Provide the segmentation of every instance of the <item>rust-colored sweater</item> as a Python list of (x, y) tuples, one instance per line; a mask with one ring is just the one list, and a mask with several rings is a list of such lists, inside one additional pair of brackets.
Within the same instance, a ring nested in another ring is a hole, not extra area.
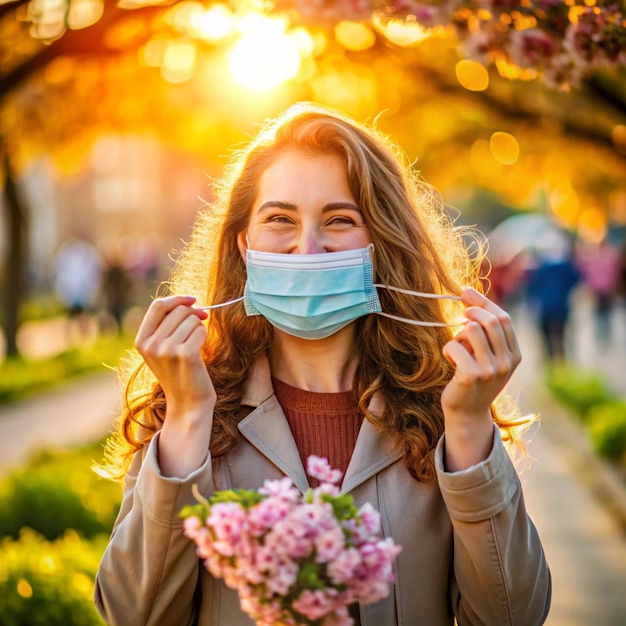
[(332, 468), (341, 470), (344, 475), (348, 466), (363, 418), (352, 392), (320, 393), (302, 390), (291, 386), (277, 379), (272, 379), (275, 394), (285, 414), (299, 451), (304, 466), (306, 469), (306, 459), (312, 454), (327, 458)]

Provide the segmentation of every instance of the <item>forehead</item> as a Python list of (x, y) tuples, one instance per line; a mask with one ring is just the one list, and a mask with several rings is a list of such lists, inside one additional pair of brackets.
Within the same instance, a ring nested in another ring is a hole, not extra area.
[(278, 192), (305, 193), (312, 191), (351, 195), (348, 179), (346, 163), (343, 157), (335, 153), (314, 153), (297, 150), (286, 150), (278, 153), (261, 174), (258, 185), (257, 199), (262, 196)]

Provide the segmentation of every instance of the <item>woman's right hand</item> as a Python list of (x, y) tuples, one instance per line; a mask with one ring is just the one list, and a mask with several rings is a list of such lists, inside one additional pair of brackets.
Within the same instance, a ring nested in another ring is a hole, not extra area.
[(147, 310), (135, 340), (135, 347), (155, 376), (163, 389), (166, 400), (166, 415), (159, 441), (159, 462), (164, 475), (183, 477), (201, 465), (206, 456), (210, 439), (213, 411), (216, 400), (216, 393), (200, 352), (207, 336), (207, 330), (203, 323), (207, 316), (207, 312), (193, 307), (196, 298), (185, 296), (171, 296), (154, 300)]

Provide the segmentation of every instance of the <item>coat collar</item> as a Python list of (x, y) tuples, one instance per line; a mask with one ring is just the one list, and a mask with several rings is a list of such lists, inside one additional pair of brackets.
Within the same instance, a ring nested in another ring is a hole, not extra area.
[[(276, 398), (272, 387), (269, 363), (266, 358), (261, 358), (254, 365), (245, 387), (241, 404), (256, 407), (238, 426), (240, 432), (246, 439), (289, 477), (303, 493), (308, 487), (308, 480), (288, 424), (281, 407)], [(402, 451), (395, 446), (390, 435), (381, 431), (368, 421), (364, 420), (359, 433), (354, 450), (341, 487), (342, 493), (351, 491), (375, 474), (398, 460), (402, 457)], [(382, 412), (383, 404), (379, 397), (374, 397), (369, 409), (376, 413)]]

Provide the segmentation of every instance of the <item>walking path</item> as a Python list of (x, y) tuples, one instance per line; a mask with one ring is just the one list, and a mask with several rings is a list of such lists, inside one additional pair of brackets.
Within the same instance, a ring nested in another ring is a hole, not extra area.
[[(522, 466), (521, 474), (528, 511), (538, 527), (553, 576), (553, 596), (551, 612), (546, 624), (550, 626), (624, 626), (626, 622), (626, 482), (594, 454), (578, 423), (550, 397), (543, 383), (540, 339), (525, 307), (512, 312), (524, 357), (508, 389), (518, 397), (523, 410), (539, 413), (541, 420), (528, 445), (529, 462)], [(572, 320), (569, 342), (570, 358), (580, 367), (586, 367), (603, 372), (614, 389), (626, 397), (626, 316), (623, 311), (615, 311), (613, 344), (600, 350), (595, 342), (591, 303), (580, 293)]]
[[(514, 311), (514, 318), (525, 358), (508, 387), (518, 397), (523, 410), (537, 412), (543, 418), (529, 445), (530, 460), (520, 466), (528, 509), (540, 532), (553, 576), (553, 603), (547, 626), (623, 626), (626, 621), (626, 487), (593, 454), (573, 419), (553, 402), (543, 387), (539, 340), (525, 310)], [(69, 447), (101, 438), (109, 432), (118, 404), (118, 390), (114, 373), (106, 372), (67, 385), (32, 399), (0, 408), (0, 475), (22, 464), (36, 451), (45, 447)], [(582, 303), (577, 307), (571, 348), (577, 362), (593, 367), (601, 367), (613, 384), (626, 396), (626, 323), (617, 331), (614, 343), (602, 351), (596, 349), (591, 333), (590, 309)]]
[(4, 474), (16, 467), (20, 466), (35, 453), (47, 448), (66, 448), (96, 441), (106, 436), (111, 430), (119, 402), (116, 375), (111, 370), (72, 381), (66, 385), (43, 393), (32, 398), (0, 407), (0, 474)]

